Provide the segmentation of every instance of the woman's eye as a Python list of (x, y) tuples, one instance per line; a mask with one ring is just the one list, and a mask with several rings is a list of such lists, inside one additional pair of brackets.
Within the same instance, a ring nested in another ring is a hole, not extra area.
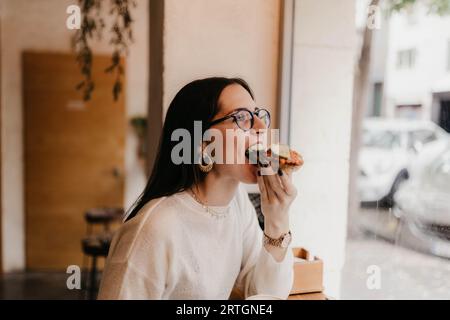
[(268, 116), (266, 112), (262, 111), (259, 111), (257, 115), (259, 118), (264, 120), (268, 118)]
[(247, 117), (246, 116), (246, 115), (242, 113), (238, 113), (236, 116), (236, 119), (239, 121), (245, 121)]

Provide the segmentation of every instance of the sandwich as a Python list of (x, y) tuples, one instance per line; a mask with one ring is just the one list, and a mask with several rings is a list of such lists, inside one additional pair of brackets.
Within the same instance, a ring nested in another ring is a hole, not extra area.
[(288, 145), (278, 144), (272, 144), (269, 149), (266, 150), (262, 144), (258, 143), (251, 146), (247, 149), (245, 153), (246, 157), (250, 160), (250, 163), (254, 164), (260, 167), (268, 167), (274, 164), (274, 163), (278, 163), (279, 168), (285, 171), (293, 171), (297, 170), (302, 166), (304, 162), (302, 156), (296, 151), (291, 149)]

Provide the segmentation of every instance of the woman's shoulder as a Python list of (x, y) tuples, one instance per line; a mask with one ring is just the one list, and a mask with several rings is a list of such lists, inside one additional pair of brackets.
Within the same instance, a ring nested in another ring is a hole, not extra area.
[(176, 217), (178, 209), (177, 210), (177, 205), (172, 196), (153, 199), (144, 205), (134, 217), (124, 223), (117, 232), (116, 238), (124, 243), (152, 242), (156, 239), (162, 243), (170, 240), (171, 236), (176, 233), (177, 225), (180, 221)]
[(166, 246), (175, 241), (174, 237), (177, 233), (177, 226), (179, 223), (176, 217), (176, 211), (171, 196), (150, 200), (134, 217), (124, 223), (116, 232), (110, 250), (114, 252), (114, 261), (125, 261), (131, 257), (136, 250), (141, 248), (155, 245), (162, 246)]
[(172, 227), (178, 221), (177, 217), (178, 207), (176, 201), (174, 201), (174, 196), (169, 196), (165, 197), (157, 198), (150, 201), (141, 208), (135, 217), (126, 222), (123, 226), (129, 225), (132, 229), (138, 228), (145, 231), (145, 233), (149, 232), (161, 234), (167, 227)]

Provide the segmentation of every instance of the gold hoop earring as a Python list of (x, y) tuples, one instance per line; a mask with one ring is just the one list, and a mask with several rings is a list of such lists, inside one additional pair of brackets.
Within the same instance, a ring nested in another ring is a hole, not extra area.
[[(204, 152), (203, 153), (199, 161), (199, 168), (202, 172), (207, 173), (211, 171), (213, 167), (213, 161), (211, 157), (208, 153)], [(208, 161), (205, 160), (205, 155), (208, 159)], [(205, 163), (206, 165), (202, 164)]]

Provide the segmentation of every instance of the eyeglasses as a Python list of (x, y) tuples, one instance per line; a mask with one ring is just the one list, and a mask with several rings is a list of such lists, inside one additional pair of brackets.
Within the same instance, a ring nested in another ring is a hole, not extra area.
[(256, 115), (264, 124), (267, 129), (270, 125), (270, 113), (267, 109), (261, 108), (256, 108), (254, 112), (251, 111), (245, 108), (239, 108), (230, 114), (222, 118), (212, 121), (209, 126), (210, 127), (226, 120), (232, 118), (239, 128), (245, 131), (250, 130), (254, 125), (254, 116)]

